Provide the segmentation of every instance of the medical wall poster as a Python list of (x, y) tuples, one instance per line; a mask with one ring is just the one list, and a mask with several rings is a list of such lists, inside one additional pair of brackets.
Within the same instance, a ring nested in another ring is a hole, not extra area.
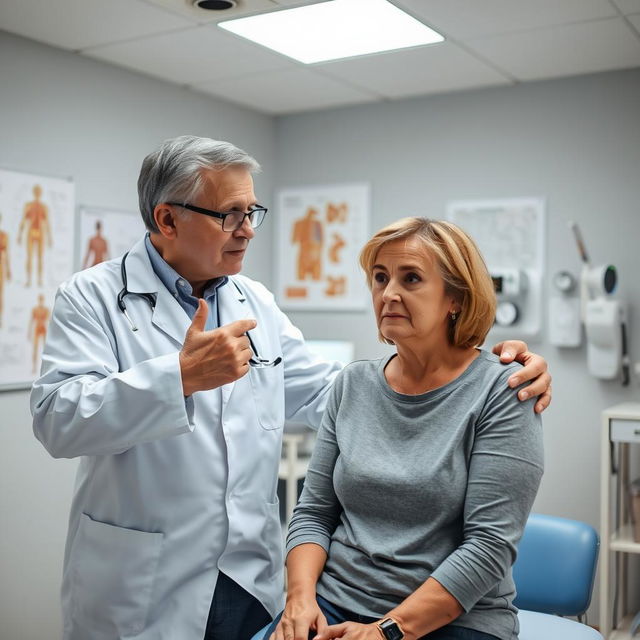
[(49, 320), (57, 287), (73, 273), (74, 226), (74, 183), (68, 180), (4, 170), (0, 170), (0, 389), (28, 388), (39, 372), (41, 353), (47, 333)]
[(356, 183), (294, 188), (283, 190), (278, 194), (276, 211), (278, 247), (277, 298), (282, 307), (291, 310), (361, 310), (366, 308), (369, 297), (364, 275), (358, 265), (358, 253), (369, 237), (370, 189), (368, 184)]
[(141, 216), (138, 212), (130, 212), (94, 207), (80, 206), (79, 211), (79, 225), (77, 258), (76, 263), (78, 270), (85, 269), (110, 259), (121, 256), (131, 248), (136, 241), (143, 237), (145, 229)]
[(545, 257), (545, 198), (517, 198), (489, 200), (459, 201), (449, 203), (447, 209), (449, 219), (461, 227), (474, 239), (483, 255), (494, 282), (498, 303), (493, 333), (533, 339), (540, 334), (542, 315), (542, 292)]

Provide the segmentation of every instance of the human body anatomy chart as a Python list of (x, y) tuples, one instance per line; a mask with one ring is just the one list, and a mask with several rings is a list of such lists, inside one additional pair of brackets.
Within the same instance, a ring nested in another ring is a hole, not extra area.
[(367, 291), (364, 278), (358, 267), (358, 253), (368, 238), (369, 220), (369, 186), (365, 184), (346, 184), (318, 187), (307, 187), (283, 190), (279, 193), (277, 211), (279, 248), (278, 255), (278, 298), (281, 305), (286, 309), (333, 310), (356, 310), (365, 308), (367, 300)]
[(73, 271), (74, 221), (74, 184), (67, 180), (10, 171), (0, 170), (0, 387), (26, 386), (34, 379), (39, 369), (41, 352), (56, 291), (61, 282), (70, 276)]

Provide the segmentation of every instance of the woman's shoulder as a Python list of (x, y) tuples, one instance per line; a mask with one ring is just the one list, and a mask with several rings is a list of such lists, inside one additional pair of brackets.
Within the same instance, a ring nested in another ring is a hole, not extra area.
[(481, 350), (477, 359), (477, 365), (476, 369), (479, 375), (484, 377), (486, 382), (489, 380), (498, 381), (507, 379), (514, 373), (522, 368), (521, 363), (515, 362), (506, 364), (500, 361), (499, 356), (485, 350)]
[(386, 358), (378, 358), (374, 359), (360, 359), (352, 361), (344, 367), (341, 373), (347, 377), (355, 377), (360, 376), (369, 372), (374, 373), (376, 372), (382, 360), (386, 360)]
[(385, 358), (379, 358), (375, 359), (363, 359), (355, 360), (345, 365), (336, 378), (336, 384), (342, 385), (365, 384), (369, 384), (376, 378), (378, 369)]

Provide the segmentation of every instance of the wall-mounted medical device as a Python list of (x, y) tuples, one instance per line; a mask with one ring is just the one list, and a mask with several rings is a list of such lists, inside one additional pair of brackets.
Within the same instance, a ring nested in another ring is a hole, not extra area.
[(573, 347), (579, 347), (582, 341), (582, 321), (581, 302), (578, 293), (578, 283), (574, 275), (568, 271), (563, 270), (555, 273), (552, 279), (553, 288), (549, 303), (549, 341), (555, 346), (568, 348)]
[(577, 224), (572, 222), (569, 226), (573, 232), (583, 265), (581, 277), (581, 316), (586, 330), (588, 367), (590, 374), (603, 379), (615, 379), (621, 372), (623, 385), (629, 384), (629, 359), (627, 349), (627, 332), (626, 307), (621, 301), (608, 297), (615, 292), (617, 281), (617, 272), (614, 265), (591, 266), (583, 239)]
[(496, 316), (495, 320), (496, 324), (503, 327), (515, 325), (522, 316), (523, 309), (526, 303), (526, 296), (528, 288), (528, 281), (526, 273), (523, 270), (515, 268), (491, 268), (491, 275), (495, 289), (497, 299)]

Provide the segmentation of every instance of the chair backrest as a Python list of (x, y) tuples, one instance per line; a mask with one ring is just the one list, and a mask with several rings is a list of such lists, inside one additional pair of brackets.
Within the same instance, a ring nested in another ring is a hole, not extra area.
[(597, 563), (599, 543), (599, 538), (594, 528), (585, 523), (558, 517), (531, 513), (518, 548), (518, 555), (513, 568), (513, 573), (517, 594), (514, 603), (518, 608), (545, 613), (572, 616), (582, 615), (589, 607)]

